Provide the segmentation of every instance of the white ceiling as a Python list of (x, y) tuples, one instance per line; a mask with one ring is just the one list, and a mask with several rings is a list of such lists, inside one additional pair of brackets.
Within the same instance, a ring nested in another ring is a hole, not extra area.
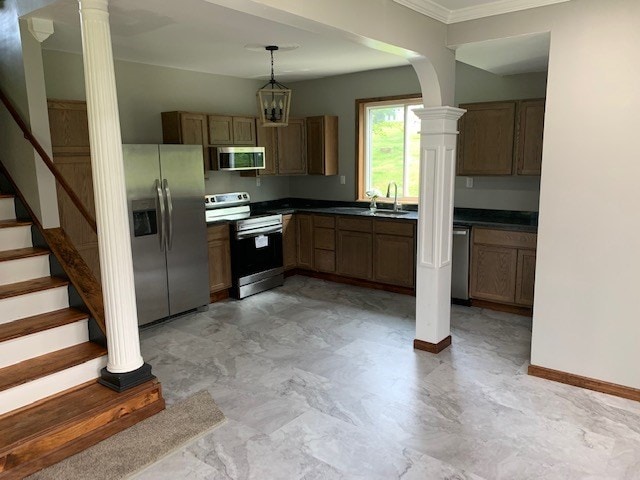
[(456, 60), (499, 75), (508, 75), (535, 72), (544, 72), (548, 70), (550, 39), (549, 32), (540, 34), (519, 36), (462, 45), (456, 49)]
[[(413, 53), (398, 50), (399, 55), (374, 49), (338, 36), (316, 33), (244, 13), (202, 0), (110, 0), (110, 22), (114, 55), (116, 59), (250, 79), (269, 79), (270, 58), (266, 51), (244, 48), (248, 45), (261, 45), (300, 46), (295, 50), (275, 52), (275, 75), (280, 82), (289, 82), (405, 65)], [(545, 71), (548, 62), (549, 34), (516, 37), (460, 46), (456, 50), (456, 60), (501, 75)], [(32, 17), (52, 19), (55, 33), (42, 44), (45, 49), (81, 53), (80, 23), (77, 0), (61, 0), (33, 13)], [(436, 5), (450, 13), (490, 6), (519, 3), (520, 6), (569, 0), (437, 0), (393, 0), (399, 3), (407, 3)]]
[(431, 17), (444, 23), (449, 24), (491, 16), (564, 2), (571, 0), (392, 0), (416, 11)]
[[(245, 78), (268, 79), (270, 71), (270, 59), (267, 52), (246, 50), (245, 45), (300, 45), (296, 50), (276, 52), (274, 57), (276, 79), (285, 82), (317, 78), (354, 72), (406, 65), (410, 51), (404, 57), (372, 49), (360, 44), (343, 39), (318, 34), (236, 11), (200, 0), (161, 1), (155, 0), (110, 0), (110, 20), (114, 57), (121, 60)], [(31, 14), (32, 17), (53, 19), (55, 32), (42, 46), (46, 49), (82, 53), (77, 0), (62, 0)]]

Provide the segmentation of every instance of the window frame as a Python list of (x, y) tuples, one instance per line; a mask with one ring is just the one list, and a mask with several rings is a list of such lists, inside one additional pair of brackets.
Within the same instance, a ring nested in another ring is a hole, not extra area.
[[(423, 102), (422, 94), (420, 93), (402, 95), (359, 99), (355, 99), (356, 116), (356, 176), (356, 201), (369, 201), (366, 195), (366, 164), (365, 147), (367, 140), (366, 132), (365, 128), (367, 124), (367, 106), (382, 106), (386, 104), (392, 105), (398, 103), (409, 104), (414, 101), (419, 104)], [(418, 204), (418, 197), (398, 197), (399, 202), (410, 204)], [(393, 198), (390, 199), (383, 196), (376, 200), (381, 203), (393, 202)]]

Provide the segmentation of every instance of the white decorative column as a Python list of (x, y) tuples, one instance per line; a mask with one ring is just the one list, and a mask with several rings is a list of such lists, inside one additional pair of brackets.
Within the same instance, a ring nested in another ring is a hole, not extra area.
[(419, 109), (414, 111), (421, 121), (420, 191), (417, 254), (416, 285), (416, 337), (414, 341), (414, 348), (438, 353), (451, 344), (450, 325), (452, 232), (454, 188), (456, 162), (457, 126), (458, 119), (464, 114), (465, 110), (447, 106)]
[(101, 383), (118, 391), (125, 390), (152, 378), (150, 365), (144, 363), (140, 350), (136, 304), (122, 150), (122, 145), (109, 24), (108, 0), (79, 0), (81, 23), (83, 56), (96, 217), (98, 232), (102, 287), (104, 301), (108, 355), (107, 367), (102, 371)]

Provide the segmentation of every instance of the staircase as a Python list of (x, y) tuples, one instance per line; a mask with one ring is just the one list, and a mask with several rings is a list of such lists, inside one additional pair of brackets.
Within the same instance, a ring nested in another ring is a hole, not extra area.
[(14, 195), (0, 194), (0, 479), (18, 479), (77, 452), (163, 409), (164, 405), (159, 383), (152, 381), (119, 394), (97, 383), (100, 371), (107, 363), (107, 350), (103, 345), (90, 341), (89, 317), (87, 313), (69, 306), (69, 280), (51, 275), (50, 250), (32, 245), (32, 221), (16, 220)]

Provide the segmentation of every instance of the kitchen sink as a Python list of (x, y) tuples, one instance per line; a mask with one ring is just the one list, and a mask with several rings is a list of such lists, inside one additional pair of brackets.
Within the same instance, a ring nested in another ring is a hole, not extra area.
[(409, 213), (409, 211), (395, 211), (380, 210), (376, 210), (373, 215), (375, 216), (392, 217), (396, 217), (405, 215)]

